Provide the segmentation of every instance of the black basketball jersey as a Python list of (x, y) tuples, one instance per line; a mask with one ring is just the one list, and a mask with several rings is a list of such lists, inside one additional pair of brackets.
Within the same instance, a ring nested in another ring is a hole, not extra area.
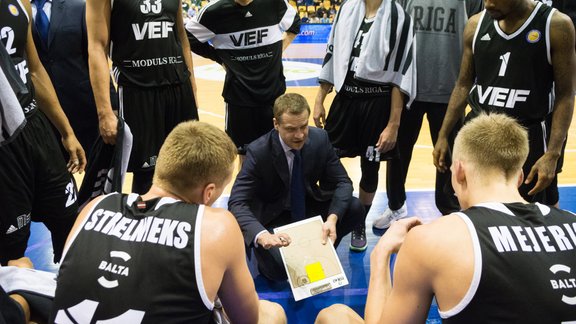
[(298, 35), (300, 28), (300, 19), (295, 9), (284, 0), (254, 0), (245, 6), (240, 5), (233, 0), (214, 0), (203, 7), (198, 16), (190, 21), (186, 27), (199, 41), (204, 43), (210, 41), (226, 69), (226, 74), (223, 91), (223, 97), (227, 102), (242, 106), (271, 105), (277, 97), (284, 93), (286, 89), (285, 79), (282, 62), (282, 37), (284, 30)]
[(362, 45), (367, 38), (375, 18), (364, 18), (354, 40), (351, 53), (348, 71), (343, 85), (339, 93), (351, 98), (365, 98), (386, 95), (390, 93), (390, 86), (386, 85), (378, 84), (363, 80), (356, 79), (355, 74), (361, 51), (362, 51)]
[(163, 86), (181, 83), (189, 77), (189, 72), (185, 63), (176, 22), (176, 18), (180, 13), (178, 0), (112, 0), (111, 20), (110, 47), (114, 76), (119, 85), (127, 86), (134, 85), (145, 87)]
[(476, 81), (469, 95), (469, 102), (474, 112), (486, 111), (504, 113), (516, 118), (525, 125), (542, 121), (553, 110), (553, 83), (554, 79), (551, 61), (550, 40), (550, 21), (555, 10), (537, 1), (535, 8), (525, 23), (515, 32), (509, 35), (503, 32), (496, 21), (487, 12), (483, 10), (473, 41), (473, 53), (476, 75)]
[(28, 31), (29, 18), (25, 8), (19, 0), (2, 0), (0, 3), (0, 38), (12, 60), (15, 68), (20, 77), (28, 89), (27, 93), (18, 93), (17, 97), (27, 119), (36, 111), (37, 107), (34, 97), (34, 89), (26, 58), (26, 46)]
[(569, 212), (539, 204), (508, 203), (485, 203), (470, 208), (458, 214), (466, 224), (470, 233), (474, 249), (474, 272), (471, 285), (462, 301), (451, 310), (440, 312), (444, 323), (558, 323), (576, 321), (576, 215)]
[(143, 202), (137, 194), (126, 195), (115, 193), (107, 196), (95, 205), (74, 237), (69, 249), (65, 252), (58, 276), (58, 282), (52, 316), (56, 323), (94, 323), (105, 320), (117, 323), (210, 323), (213, 305), (205, 293), (201, 272), (199, 236), (204, 206), (188, 204), (169, 198), (159, 198)]

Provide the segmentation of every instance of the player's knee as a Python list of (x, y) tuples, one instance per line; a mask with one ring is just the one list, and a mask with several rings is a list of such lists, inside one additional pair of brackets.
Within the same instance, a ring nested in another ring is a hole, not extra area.
[(275, 324), (287, 324), (287, 318), (284, 309), (279, 304), (272, 302), (264, 300), (260, 300), (259, 315), (259, 323), (266, 324), (270, 323)]
[(349, 307), (345, 305), (341, 304), (334, 304), (320, 311), (315, 321), (315, 324), (344, 323), (347, 318), (348, 318), (349, 314)]
[(373, 162), (367, 160), (361, 157), (361, 171), (360, 188), (364, 191), (368, 193), (372, 193), (376, 191), (378, 186), (378, 175), (380, 164)]

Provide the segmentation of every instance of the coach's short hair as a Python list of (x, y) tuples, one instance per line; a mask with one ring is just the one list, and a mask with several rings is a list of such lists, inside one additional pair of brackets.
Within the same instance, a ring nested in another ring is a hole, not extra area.
[(182, 192), (212, 183), (221, 186), (230, 175), (234, 161), (236, 157), (237, 148), (227, 134), (216, 127), (206, 123), (195, 121), (189, 121), (178, 124), (169, 134), (160, 150), (155, 169), (154, 184)]
[(516, 120), (503, 114), (492, 113), (490, 114), (482, 114), (466, 123), (459, 132), (455, 140), (454, 149), (454, 158), (468, 161), (475, 165), (479, 172), (483, 172), (492, 170), (503, 172), (506, 178), (510, 179), (516, 175), (521, 169), (528, 155), (529, 149), (528, 133), (526, 129), (516, 122)]
[(281, 122), (281, 116), (285, 113), (296, 115), (299, 115), (305, 111), (307, 111), (310, 115), (310, 108), (306, 99), (302, 95), (295, 93), (287, 93), (280, 96), (275, 100), (273, 110), (274, 118), (279, 122)]

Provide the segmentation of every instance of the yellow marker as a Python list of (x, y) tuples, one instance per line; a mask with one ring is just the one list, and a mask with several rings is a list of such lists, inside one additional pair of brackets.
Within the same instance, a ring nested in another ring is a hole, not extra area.
[(312, 263), (305, 266), (305, 270), (310, 281), (312, 283), (326, 278), (324, 271), (320, 262), (314, 262), (316, 263)]

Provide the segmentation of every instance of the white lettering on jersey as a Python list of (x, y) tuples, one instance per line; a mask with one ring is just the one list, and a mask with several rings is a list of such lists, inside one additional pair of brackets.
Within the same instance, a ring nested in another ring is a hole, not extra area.
[[(55, 320), (55, 323), (91, 323), (99, 303), (95, 301), (86, 299), (78, 304), (65, 310), (58, 310)], [(136, 324), (141, 323), (146, 312), (131, 309), (116, 317), (104, 320), (100, 320), (95, 323), (102, 324), (122, 324), (131, 323)]]
[(563, 224), (563, 227), (557, 225), (533, 227), (513, 226), (495, 226), (487, 227), (496, 248), (500, 253), (521, 251), (524, 252), (538, 252), (542, 251), (549, 252), (576, 250), (576, 223), (570, 224)]
[(141, 26), (136, 23), (132, 24), (134, 35), (136, 40), (168, 38), (169, 33), (173, 31), (173, 27), (174, 23), (167, 21), (149, 21), (151, 22), (146, 22)]
[(65, 192), (67, 196), (67, 200), (65, 204), (65, 207), (68, 207), (72, 205), (77, 199), (76, 190), (73, 181), (71, 180), (67, 185), (65, 191)]
[(268, 27), (263, 29), (259, 29), (240, 33), (234, 34), (229, 35), (231, 41), (236, 47), (263, 44), (264, 40), (268, 35)]
[[(559, 280), (551, 279), (550, 281), (552, 288), (556, 290), (559, 289), (565, 289), (576, 288), (576, 278), (566, 278), (564, 279), (557, 279)], [(559, 272), (564, 272), (570, 274), (571, 268), (568, 266), (561, 264), (556, 264), (551, 266), (549, 270), (554, 274), (556, 274)], [(576, 305), (576, 296), (572, 297), (567, 296), (563, 294), (561, 300), (565, 303), (569, 305)]]
[(191, 223), (151, 216), (141, 219), (133, 219), (125, 217), (121, 213), (102, 209), (97, 209), (89, 217), (88, 221), (84, 225), (83, 229), (87, 231), (95, 231), (104, 234), (117, 237), (123, 241), (142, 242), (147, 242), (182, 249), (186, 247), (189, 239), (188, 233), (192, 230)]
[(13, 47), (14, 37), (15, 39), (15, 34), (12, 28), (8, 26), (4, 27), (0, 30), (0, 39), (4, 40), (5, 39), (6, 39), (5, 48), (9, 55), (16, 53), (16, 48)]
[(491, 106), (499, 107), (504, 108), (515, 108), (517, 102), (525, 102), (530, 94), (530, 90), (516, 89), (511, 89), (499, 87), (495, 87), (489, 86), (484, 90), (482, 86), (478, 85), (477, 87), (478, 91), (478, 95), (480, 104), (487, 104)]

